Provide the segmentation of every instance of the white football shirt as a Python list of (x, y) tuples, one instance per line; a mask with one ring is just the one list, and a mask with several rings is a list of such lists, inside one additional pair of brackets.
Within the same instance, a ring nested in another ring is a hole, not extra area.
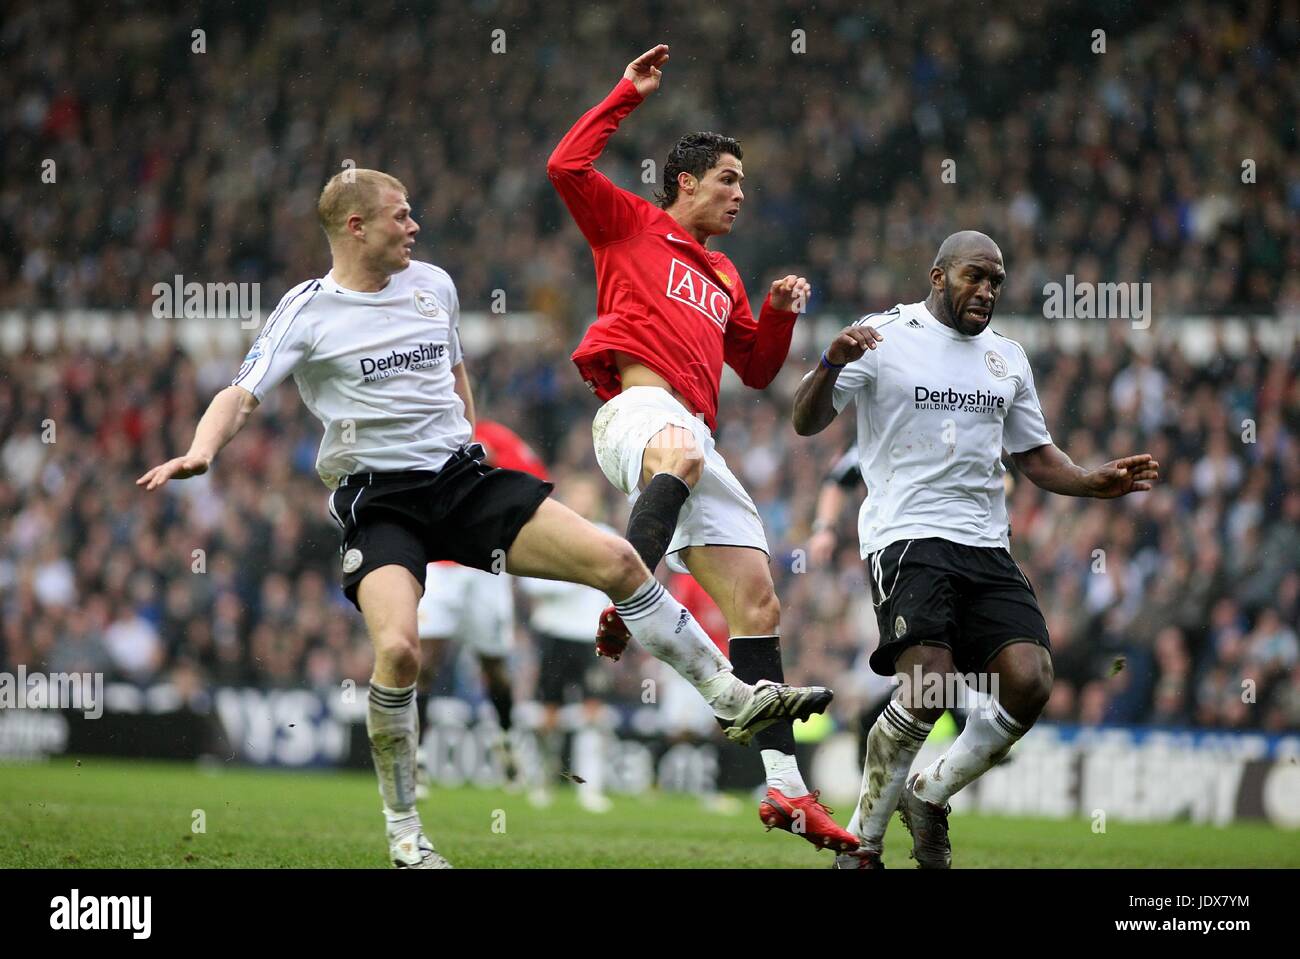
[(456, 450), (470, 441), (472, 430), (454, 385), (453, 367), (463, 360), (458, 334), (459, 302), (454, 284), (445, 270), (414, 260), (406, 269), (391, 276), (387, 287), (377, 292), (357, 292), (340, 287), (330, 275), (300, 284), (287, 293), (256, 338), (232, 384), (250, 391), (259, 402), (291, 373), (304, 402), (325, 428), (315, 467), (323, 482), (332, 490), (351, 473), (439, 469)]
[(868, 492), (858, 514), (862, 558), (898, 540), (935, 537), (975, 547), (1009, 547), (1008, 516), (1005, 503), (1002, 451), (1021, 452), (1050, 443), (1028, 360), (1021, 345), (986, 328), (977, 336), (965, 336), (939, 322), (921, 301), (863, 317), (856, 324), (874, 326), (885, 339), (841, 371), (833, 389), (833, 403), (838, 413), (856, 399), (859, 464)]

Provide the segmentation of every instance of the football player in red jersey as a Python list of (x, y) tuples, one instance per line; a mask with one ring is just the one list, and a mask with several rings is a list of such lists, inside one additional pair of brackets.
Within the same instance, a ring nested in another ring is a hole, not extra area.
[[(724, 253), (707, 249), (709, 238), (730, 233), (744, 201), (742, 151), (736, 140), (710, 132), (685, 135), (668, 155), (657, 205), (616, 186), (592, 165), (617, 127), (658, 85), (670, 51), (662, 43), (633, 60), (610, 95), (580, 118), (551, 154), (546, 171), (592, 248), (597, 278), (597, 318), (572, 356), (587, 384), (604, 402), (592, 425), (596, 456), (606, 477), (634, 501), (627, 537), (652, 571), (667, 553), (673, 570), (691, 573), (724, 612), (729, 628), (731, 658), (736, 675), (749, 682), (782, 677), (779, 631), (780, 608), (769, 569), (767, 543), (757, 508), (713, 444), (722, 363), (730, 365), (749, 388), (764, 389), (778, 373), (788, 353), (794, 323), (811, 289), (805, 278), (790, 275), (774, 282), (755, 321), (738, 270)], [(795, 760), (792, 724), (782, 721), (757, 735), (770, 788), (759, 810), (763, 824), (796, 832), (818, 846), (848, 852), (858, 841), (836, 825), (804, 783)], [(598, 629), (598, 652), (618, 659), (627, 638), (616, 612), (607, 609)]]

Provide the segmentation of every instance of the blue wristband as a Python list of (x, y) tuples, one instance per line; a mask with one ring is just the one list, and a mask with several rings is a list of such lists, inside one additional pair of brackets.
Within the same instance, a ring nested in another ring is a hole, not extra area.
[(834, 370), (841, 369), (848, 364), (833, 364), (828, 359), (825, 351), (823, 351), (820, 362), (825, 368)]

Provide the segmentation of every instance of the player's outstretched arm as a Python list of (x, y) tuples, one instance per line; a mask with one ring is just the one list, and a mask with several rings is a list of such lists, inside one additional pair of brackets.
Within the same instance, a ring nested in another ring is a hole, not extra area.
[(660, 83), (662, 64), (668, 60), (667, 45), (659, 44), (630, 63), (614, 89), (606, 98), (582, 116), (561, 140), (547, 160), (547, 175), (589, 243), (594, 247), (627, 238), (642, 228), (647, 201), (621, 190), (593, 166), (619, 125)]
[(1091, 470), (1078, 466), (1061, 450), (1052, 443), (1011, 455), (1019, 470), (1034, 484), (1049, 491), (1063, 495), (1100, 498), (1115, 498), (1134, 492), (1149, 491), (1159, 479), (1159, 463), (1149, 454), (1138, 454), (1111, 461)]
[(153, 468), (137, 479), (136, 484), (150, 491), (162, 486), (171, 479), (185, 479), (206, 473), (216, 455), (239, 431), (258, 404), (257, 398), (241, 387), (231, 385), (216, 395), (198, 424), (190, 450), (185, 455), (174, 458)]
[(874, 350), (877, 343), (883, 341), (883, 336), (870, 326), (853, 325), (841, 331), (823, 354), (818, 366), (803, 379), (796, 392), (792, 417), (794, 429), (800, 436), (810, 436), (822, 431), (835, 419), (837, 412), (833, 402), (834, 386), (844, 366), (861, 358), (869, 350)]

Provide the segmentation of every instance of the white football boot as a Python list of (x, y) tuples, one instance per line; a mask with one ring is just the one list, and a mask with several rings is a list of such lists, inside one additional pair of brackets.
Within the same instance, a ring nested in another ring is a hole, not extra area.
[(390, 839), (390, 858), (394, 867), (400, 869), (452, 869), (451, 864), (435, 850), (432, 844), (422, 831), (405, 835), (400, 839)]

